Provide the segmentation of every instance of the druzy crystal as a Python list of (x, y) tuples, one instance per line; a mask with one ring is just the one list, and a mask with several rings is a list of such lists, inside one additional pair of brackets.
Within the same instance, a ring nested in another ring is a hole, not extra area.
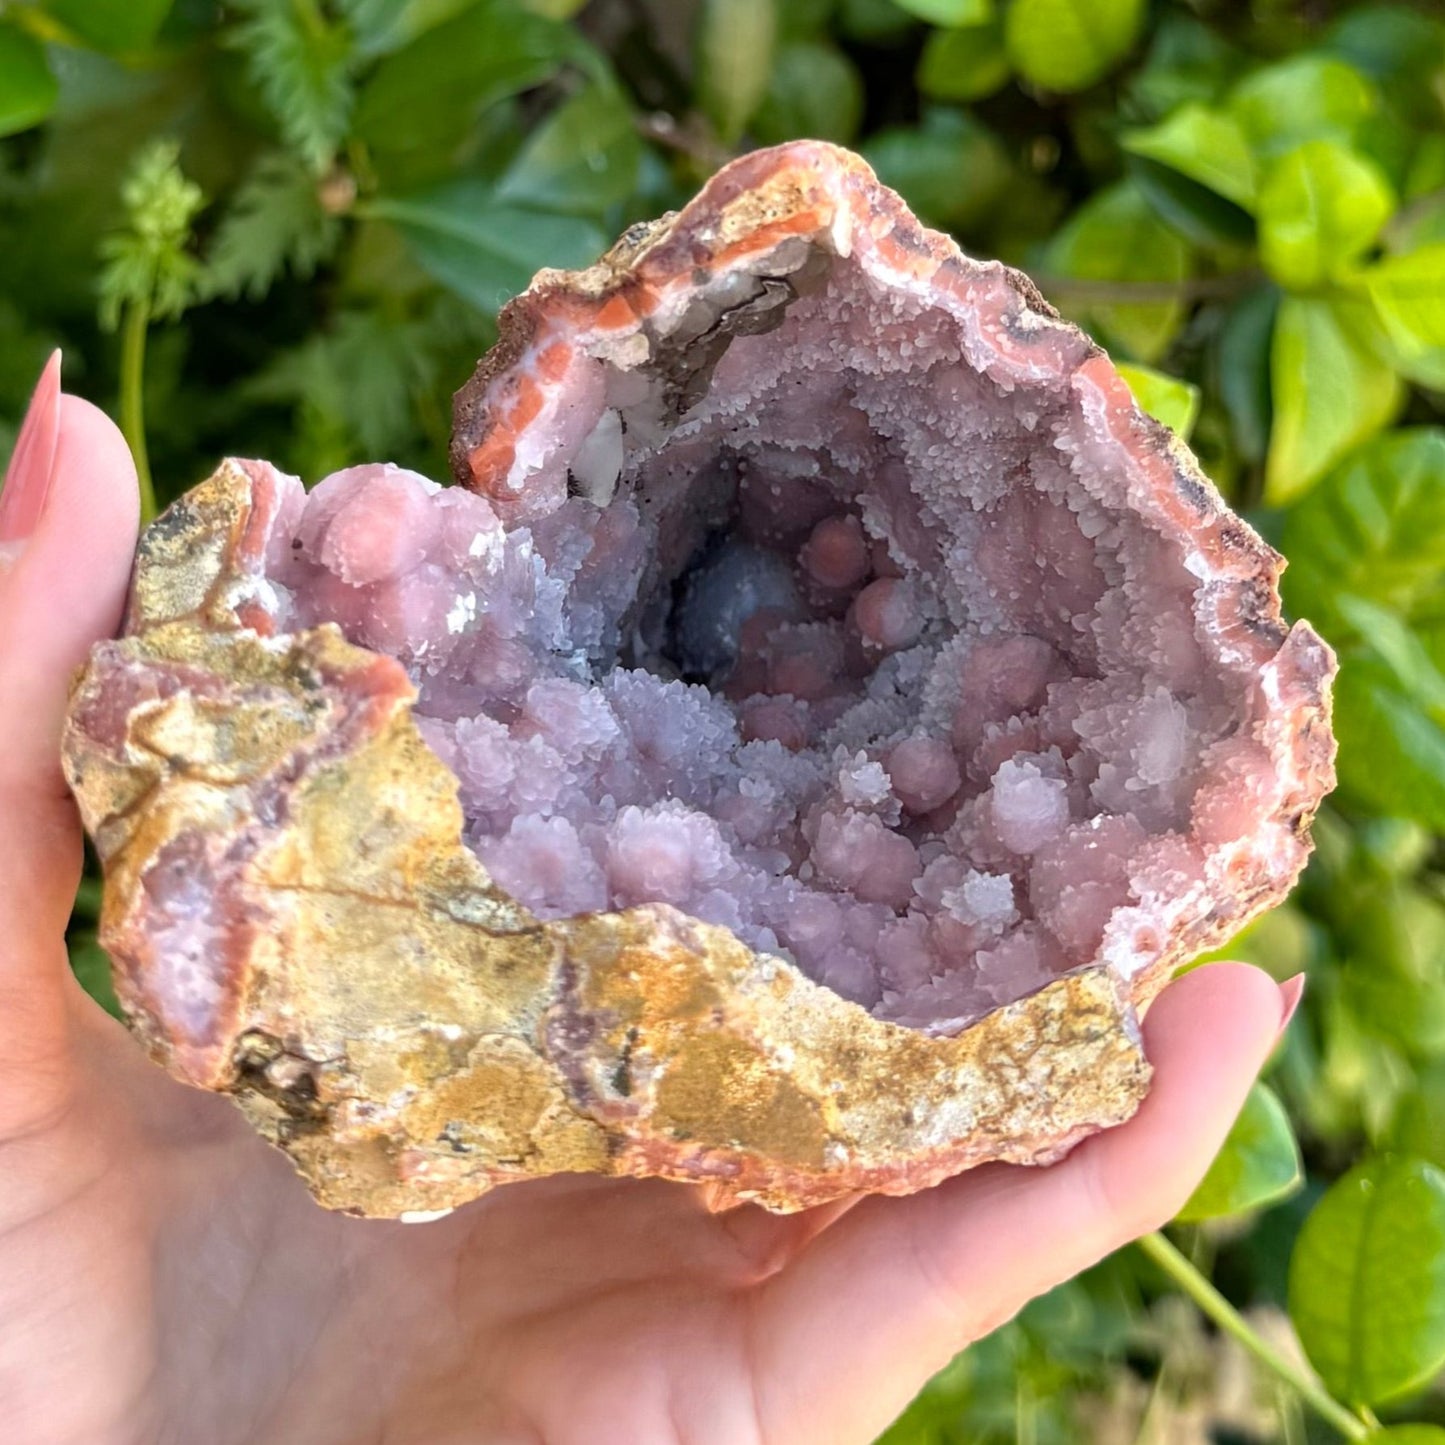
[[(543, 274), (503, 315), (500, 342), (458, 396), (451, 487), (382, 463), (351, 468), (304, 488), (263, 463), (229, 464), (146, 535), (125, 641), (100, 647), (77, 692), (68, 747), (73, 780), (108, 868), (107, 932), (128, 1006), (154, 1052), (185, 1078), (233, 1091), (329, 1203), (381, 1212), (453, 1204), (499, 1179), (575, 1167), (709, 1180), (722, 1196), (793, 1207), (852, 1188), (912, 1189), (985, 1156), (1043, 1160), (1132, 1109), (1145, 1083), (1134, 1017), (1176, 965), (1285, 892), (1307, 856), (1307, 821), (1330, 782), (1329, 653), (1307, 627), (1280, 624), (1276, 556), (1223, 506), (1180, 442), (1140, 414), (1106, 358), (1005, 267), (971, 261), (917, 224), (854, 156), (807, 142), (735, 161), (680, 215), (632, 231), (591, 271)], [(500, 1123), (458, 1083), (482, 1062), (528, 1100)], [(569, 1141), (548, 1153), (532, 1125), (544, 1117)], [(415, 1064), (376, 1072), (383, 1039)], [(530, 1144), (497, 1143), (525, 1114)]]

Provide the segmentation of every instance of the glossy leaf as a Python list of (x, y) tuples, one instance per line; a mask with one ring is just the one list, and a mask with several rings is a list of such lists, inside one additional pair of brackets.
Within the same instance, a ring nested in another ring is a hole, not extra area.
[(398, 156), (414, 168), (419, 157), (436, 165), (463, 139), (479, 110), (549, 79), (568, 59), (579, 59), (584, 49), (569, 28), (528, 11), (509, 0), (482, 0), (449, 21), (424, 30), (416, 39), (380, 62), (361, 92), (354, 121), (355, 132), (383, 157)]
[(48, 0), (48, 12), (92, 47), (111, 53), (122, 53), (141, 49), (153, 40), (174, 0)]
[(1002, 26), (996, 19), (984, 23), (933, 31), (925, 44), (917, 71), (917, 84), (923, 93), (944, 100), (977, 100), (993, 94), (1006, 84), (1011, 74), (1011, 66), (1005, 46)]
[(1445, 428), (1410, 428), (1373, 440), (1337, 467), (1288, 515), (1282, 539), (1283, 550), (1293, 561), (1284, 578), (1285, 597), (1292, 611), (1330, 626), (1343, 624), (1335, 602), (1341, 593), (1380, 603), (1407, 615), (1419, 604), (1437, 601), (1445, 575)]
[(1048, 272), (1098, 283), (1120, 283), (1116, 296), (1085, 287), (1071, 293), (1066, 285), (1058, 286), (1054, 298), (1072, 315), (1099, 331), (1107, 343), (1117, 345), (1138, 359), (1149, 363), (1162, 354), (1184, 321), (1185, 309), (1181, 299), (1131, 301), (1124, 299), (1133, 283), (1176, 285), (1190, 273), (1190, 250), (1175, 232), (1158, 219), (1135, 187), (1125, 182), (1103, 191), (1086, 203), (1063, 228), (1045, 254)]
[(30, 36), (9, 25), (0, 23), (0, 137), (25, 130), (44, 120), (54, 107), (58, 93), (58, 84), (49, 67), (43, 47)]
[(1367, 119), (1376, 113), (1379, 102), (1375, 87), (1365, 76), (1342, 60), (1322, 55), (1300, 55), (1269, 66), (1244, 79), (1229, 96), (1228, 108), (1260, 156), (1276, 156), (1309, 139), (1332, 139), (1349, 145)]
[(1243, 207), (1252, 207), (1257, 189), (1256, 162), (1244, 130), (1236, 118), (1226, 112), (1192, 102), (1181, 107), (1155, 126), (1126, 132), (1121, 140), (1127, 151), (1165, 164)]
[(485, 313), (494, 314), (510, 297), (525, 288), (542, 258), (555, 267), (581, 267), (594, 261), (606, 245), (607, 237), (595, 223), (578, 217), (561, 216), (500, 203), (486, 183), (461, 181), (409, 198), (382, 198), (372, 203), (368, 214), (395, 224), (405, 237), (416, 260), (440, 282)]
[(529, 137), (497, 185), (497, 200), (510, 204), (576, 213), (597, 213), (626, 198), (635, 186), (642, 147), (626, 97), (610, 85), (592, 85), (578, 92), (554, 111)]
[(1128, 385), (1141, 409), (1184, 438), (1188, 437), (1197, 417), (1201, 400), (1199, 388), (1191, 383), (1144, 366), (1120, 363), (1117, 369)]
[(1258, 197), (1260, 256), (1267, 271), (1283, 286), (1303, 290), (1317, 287), (1346, 268), (1370, 246), (1395, 208), (1395, 196), (1376, 164), (1336, 141), (1317, 140), (1304, 143), (1279, 158), (1266, 172)]
[(1139, 38), (1147, 9), (1143, 0), (1010, 0), (1005, 19), (1005, 38), (1008, 55), (1019, 74), (1037, 86), (1064, 94), (1084, 89), (1103, 78), (1130, 53)]
[(1289, 1310), (1303, 1346), (1327, 1387), (1346, 1403), (1359, 1406), (1379, 1404), (1427, 1381), (1445, 1362), (1445, 1174), (1426, 1162), (1373, 1161), (1353, 1170), (1330, 1189), (1305, 1222), (1290, 1265)]
[(1302, 1161), (1290, 1121), (1278, 1097), (1268, 1086), (1257, 1082), (1250, 1090), (1242, 1110), (1208, 1172), (1177, 1217), (1181, 1222), (1194, 1222), (1240, 1214), (1272, 1204), (1296, 1191), (1302, 1183)]
[(776, 54), (766, 96), (752, 122), (752, 130), (761, 143), (770, 144), (803, 136), (847, 143), (855, 138), (862, 117), (864, 102), (863, 83), (856, 66), (839, 48), (820, 42), (806, 41), (782, 45)]
[(1273, 423), (1266, 465), (1266, 501), (1280, 506), (1303, 495), (1344, 453), (1375, 434), (1393, 418), (1401, 398), (1400, 382), (1363, 343), (1343, 308), (1328, 300), (1287, 297), (1281, 302), (1274, 329), (1271, 352)]
[(905, 11), (934, 25), (945, 26), (979, 25), (992, 18), (994, 11), (993, 0), (894, 0), (895, 4)]
[(738, 140), (766, 94), (772, 63), (777, 27), (776, 0), (704, 0), (697, 38), (697, 91), (700, 105), (725, 143), (732, 144)]
[(1422, 383), (1445, 389), (1445, 243), (1436, 243), (1402, 254), (1387, 257), (1366, 271), (1362, 277), (1382, 325), (1402, 365)]

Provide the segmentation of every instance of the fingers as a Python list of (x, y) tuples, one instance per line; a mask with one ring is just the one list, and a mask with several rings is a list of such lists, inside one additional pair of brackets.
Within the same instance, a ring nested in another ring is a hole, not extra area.
[[(8, 504), (0, 497), (6, 566), (0, 566), (0, 909), (5, 945), (0, 948), (0, 993), (22, 982), (34, 952), (27, 942), (59, 938), (68, 917), (81, 859), (79, 825), (60, 770), (59, 742), (70, 677), (96, 639), (113, 634), (120, 617), (135, 544), (138, 509), (135, 469), (119, 431), (98, 409), (78, 398), (54, 395), (54, 441), (48, 478), (18, 488), (14, 465), (7, 479)], [(36, 401), (47, 405), (44, 381)]]
[(796, 1262), (764, 1290), (756, 1320), (755, 1353), (767, 1363), (759, 1407), (770, 1439), (816, 1441), (821, 1445), (870, 1441), (901, 1410), (925, 1380), (966, 1344), (1011, 1318), (1026, 1302), (1139, 1235), (1162, 1225), (1180, 1209), (1214, 1157), (1281, 1029), (1281, 990), (1261, 970), (1224, 963), (1195, 971), (1170, 986), (1148, 1014), (1145, 1044), (1156, 1071), (1149, 1096), (1131, 1122), (1089, 1139), (1060, 1164), (1044, 1170), (992, 1165), (905, 1200), (869, 1199), (814, 1242)]

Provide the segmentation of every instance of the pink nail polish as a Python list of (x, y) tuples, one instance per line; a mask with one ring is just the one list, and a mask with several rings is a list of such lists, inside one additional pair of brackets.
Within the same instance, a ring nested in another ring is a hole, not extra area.
[(1306, 976), (1301, 972), (1279, 985), (1281, 1000), (1281, 1019), (1279, 1027), (1281, 1034), (1287, 1028), (1298, 1008), (1306, 986)]
[(51, 482), (59, 435), (61, 353), (56, 349), (45, 366), (26, 413), (0, 492), (0, 545), (22, 543), (31, 536), (42, 513)]

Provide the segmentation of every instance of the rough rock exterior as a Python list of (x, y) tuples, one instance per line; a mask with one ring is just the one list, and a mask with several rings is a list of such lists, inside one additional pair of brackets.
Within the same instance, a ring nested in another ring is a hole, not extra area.
[(188, 1083), (229, 1092), (328, 1206), (384, 1216), (451, 1208), (499, 1182), (574, 1169), (705, 1183), (710, 1201), (798, 1209), (859, 1189), (907, 1193), (986, 1159), (1043, 1163), (1132, 1113), (1148, 1086), (1137, 1017), (1175, 967), (1284, 895), (1306, 859), (1308, 820), (1332, 781), (1328, 651), (1307, 627), (1280, 624), (1276, 555), (1224, 507), (1181, 443), (1139, 413), (1106, 358), (1007, 268), (972, 261), (918, 224), (855, 156), (803, 142), (735, 161), (681, 214), (633, 231), (586, 273), (545, 273), (503, 313), (500, 342), (458, 397), (451, 492), (390, 468), (353, 468), (311, 494), (262, 462), (227, 462), (144, 534), (123, 639), (99, 646), (75, 687), (65, 747), (68, 774), (107, 872), (102, 933), (132, 1025), (158, 1061)]

